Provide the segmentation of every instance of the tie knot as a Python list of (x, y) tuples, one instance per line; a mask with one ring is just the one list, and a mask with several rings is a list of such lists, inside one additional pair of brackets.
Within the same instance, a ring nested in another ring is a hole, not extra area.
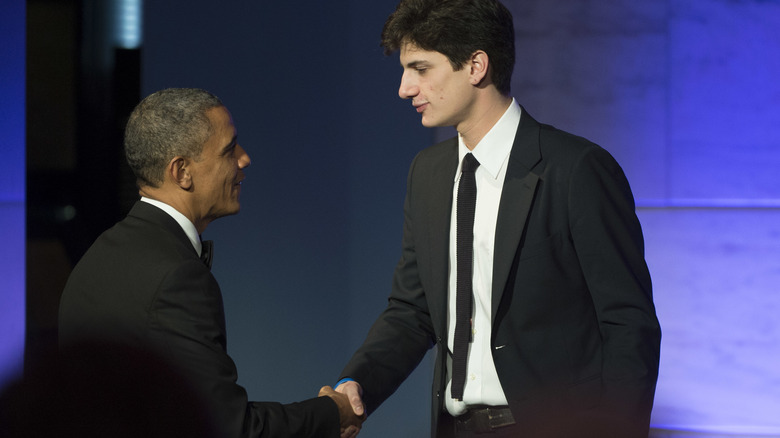
[(477, 160), (472, 153), (469, 153), (464, 156), (462, 164), (462, 172), (475, 172), (477, 168), (480, 164)]

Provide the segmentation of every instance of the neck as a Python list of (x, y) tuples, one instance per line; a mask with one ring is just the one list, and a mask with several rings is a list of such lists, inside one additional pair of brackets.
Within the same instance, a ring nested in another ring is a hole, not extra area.
[(165, 203), (174, 208), (192, 222), (195, 226), (199, 234), (202, 234), (210, 221), (205, 218), (201, 218), (196, 212), (188, 200), (186, 191), (175, 191), (167, 190), (165, 186), (157, 188), (145, 186), (138, 189), (141, 196)]
[(473, 150), (476, 146), (501, 118), (512, 102), (512, 98), (501, 94), (496, 91), (494, 93), (485, 95), (484, 99), (477, 101), (473, 112), (474, 116), (471, 120), (464, 121), (456, 127), (464, 143), (469, 150)]

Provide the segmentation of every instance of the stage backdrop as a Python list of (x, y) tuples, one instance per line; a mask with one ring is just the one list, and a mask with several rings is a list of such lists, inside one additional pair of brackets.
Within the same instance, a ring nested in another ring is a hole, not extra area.
[[(682, 0), (677, 2), (506, 0), (515, 17), (518, 55), (512, 93), (536, 118), (600, 143), (618, 158), (632, 183), (645, 233), (659, 316), (664, 330), (661, 370), (653, 419), (656, 428), (707, 433), (780, 434), (780, 322), (780, 296), (776, 290), (780, 280), (780, 100), (780, 3), (769, 1)], [(233, 113), (241, 143), (253, 158), (242, 195), (242, 213), (213, 223), (206, 235), (217, 242), (214, 271), (225, 293), (230, 349), (251, 399), (291, 401), (314, 395), (321, 384), (334, 384), (339, 372), (385, 304), (394, 265), (399, 255), (405, 175), (414, 153), (450, 132), (425, 130), (409, 104), (396, 97), (400, 71), (396, 56), (384, 57), (378, 45), (379, 30), (396, 1), (265, 2), (147, 1), (142, 73), (144, 94), (169, 86), (204, 87), (219, 95)], [(429, 426), (430, 358), (365, 425), (364, 437), (425, 436)]]
[(669, 2), (635, 2), (625, 0), (604, 2), (509, 1), (516, 20), (518, 54), (515, 93), (537, 117), (594, 140), (612, 152), (622, 164), (632, 184), (645, 234), (647, 258), (654, 282), (655, 299), (663, 330), (660, 376), (652, 421), (657, 427), (702, 431), (780, 435), (780, 312), (780, 177), (780, 84), (776, 79), (780, 73), (780, 3), (761, 1), (688, 0)]
[(25, 205), (25, 4), (24, 0), (6, 0), (0, 10), (0, 130), (0, 225), (1, 242), (0, 249), (0, 313), (0, 389), (11, 379), (19, 375), (22, 370), (24, 349), (25, 297), (24, 275), (25, 271)]

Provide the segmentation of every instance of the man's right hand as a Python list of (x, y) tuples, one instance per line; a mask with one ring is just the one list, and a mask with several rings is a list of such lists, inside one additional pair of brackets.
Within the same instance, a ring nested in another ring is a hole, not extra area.
[(337, 405), (340, 418), (340, 433), (341, 438), (353, 438), (357, 436), (360, 430), (365, 417), (362, 413), (358, 415), (355, 410), (348, 396), (333, 390), (330, 386), (323, 386), (319, 392), (319, 396), (329, 396)]
[(362, 400), (362, 393), (363, 395), (362, 387), (355, 381), (348, 380), (336, 387), (335, 391), (344, 394), (347, 396), (351, 405), (355, 415), (365, 418), (365, 407)]

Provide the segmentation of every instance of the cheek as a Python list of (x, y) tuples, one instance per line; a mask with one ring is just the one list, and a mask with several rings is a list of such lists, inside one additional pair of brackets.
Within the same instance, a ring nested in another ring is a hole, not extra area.
[(436, 83), (428, 86), (429, 93), (432, 99), (438, 101), (443, 101), (450, 100), (452, 96), (453, 92), (453, 84), (445, 81), (436, 81)]
[(421, 86), (422, 93), (426, 98), (427, 101), (432, 102), (441, 102), (446, 100), (447, 96), (446, 87), (435, 86), (431, 85), (428, 85), (423, 88)]

